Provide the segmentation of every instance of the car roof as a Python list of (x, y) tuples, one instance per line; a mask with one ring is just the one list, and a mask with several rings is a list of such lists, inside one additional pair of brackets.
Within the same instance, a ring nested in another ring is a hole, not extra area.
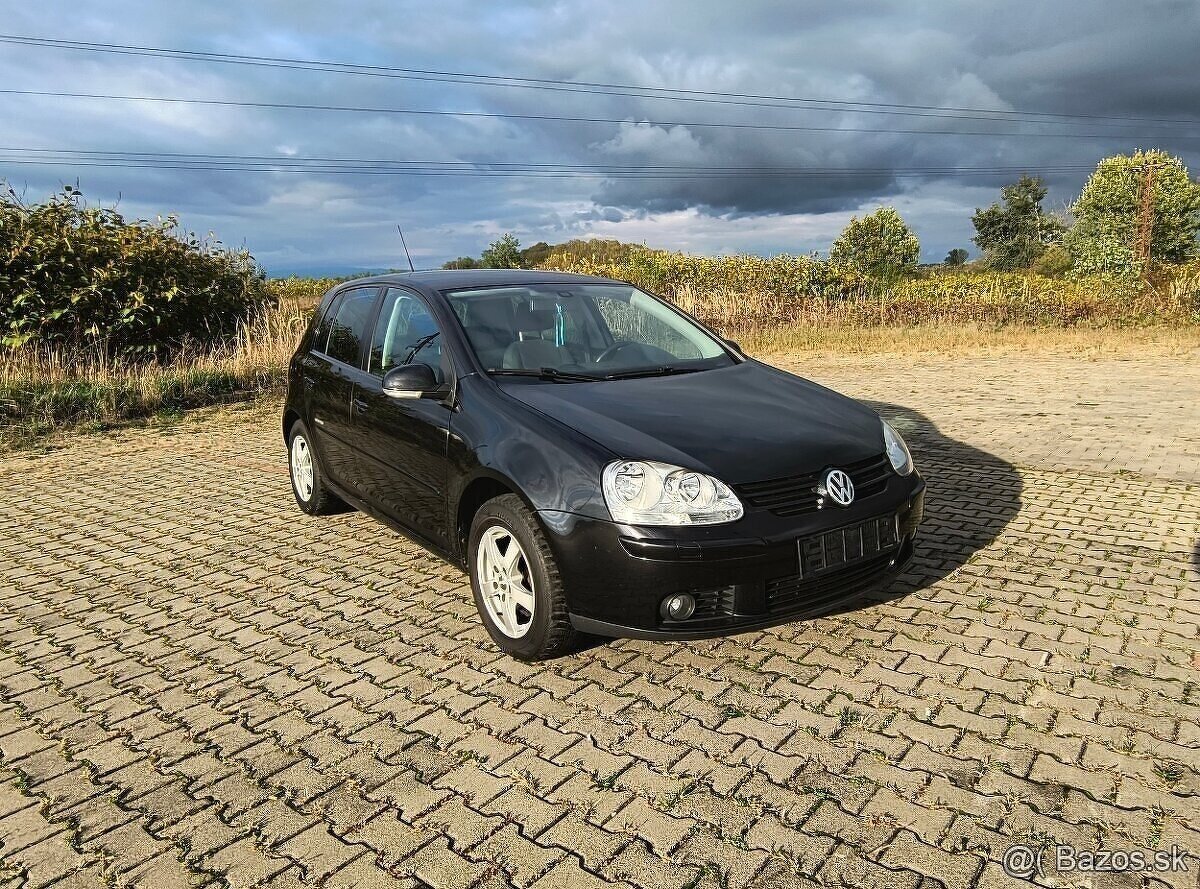
[(430, 290), (444, 290), (505, 285), (523, 285), (557, 283), (626, 283), (612, 279), (588, 275), (550, 271), (511, 269), (463, 269), (459, 270), (424, 270), (412, 272), (398, 272), (364, 278), (354, 279), (352, 284), (389, 283), (413, 286)]

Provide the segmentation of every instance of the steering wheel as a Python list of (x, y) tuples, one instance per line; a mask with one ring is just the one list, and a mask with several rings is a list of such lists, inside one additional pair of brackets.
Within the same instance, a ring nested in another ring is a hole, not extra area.
[(614, 343), (597, 356), (594, 363), (599, 364), (604, 362), (622, 351), (631, 347), (640, 347), (641, 344), (634, 341), (625, 340)]

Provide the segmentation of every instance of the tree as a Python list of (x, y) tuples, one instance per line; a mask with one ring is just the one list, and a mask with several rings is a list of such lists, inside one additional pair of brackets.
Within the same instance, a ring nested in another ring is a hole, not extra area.
[(479, 261), (471, 257), (463, 256), (456, 259), (444, 263), (442, 269), (473, 269), (481, 267)]
[(919, 240), (893, 207), (882, 207), (862, 218), (854, 217), (831, 247), (830, 258), (832, 265), (848, 268), (870, 276), (890, 280), (916, 268), (920, 251)]
[(541, 241), (531, 246), (520, 251), (521, 268), (534, 268), (541, 264), (550, 255), (554, 248), (545, 241)]
[(480, 268), (491, 268), (512, 269), (521, 267), (520, 245), (518, 240), (512, 233), (506, 233), (498, 240), (492, 243), (483, 252), (481, 259)]
[(1057, 219), (1043, 211), (1041, 203), (1048, 192), (1041, 178), (1024, 175), (1015, 183), (1004, 186), (1001, 190), (1002, 205), (995, 203), (985, 209), (977, 209), (972, 219), (977, 234), (972, 240), (983, 252), (988, 264), (999, 271), (1029, 268), (1051, 243), (1055, 243), (1061, 236), (1063, 226)]
[(1158, 149), (1110, 157), (1101, 161), (1071, 209), (1076, 223), (1064, 242), (1072, 257), (1076, 273), (1107, 272), (1123, 275), (1136, 275), (1143, 271), (1136, 250), (1141, 220), (1145, 185), (1150, 176), (1150, 257), (1152, 261), (1176, 263), (1185, 261), (1197, 255), (1197, 235), (1200, 230), (1200, 184), (1191, 180), (1186, 167), (1180, 159)]
[(961, 266), (968, 260), (968, 251), (962, 248), (955, 248), (949, 251), (943, 263), (948, 266)]

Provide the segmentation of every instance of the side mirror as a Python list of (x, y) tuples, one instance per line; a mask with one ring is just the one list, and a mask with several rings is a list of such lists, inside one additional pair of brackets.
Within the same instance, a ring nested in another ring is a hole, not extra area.
[(382, 391), (389, 397), (404, 399), (415, 399), (435, 394), (441, 391), (433, 370), (429, 365), (421, 363), (414, 363), (394, 367), (385, 373), (382, 383)]
[(724, 341), (727, 346), (740, 355), (744, 355), (745, 354), (740, 346), (737, 342), (727, 338)]

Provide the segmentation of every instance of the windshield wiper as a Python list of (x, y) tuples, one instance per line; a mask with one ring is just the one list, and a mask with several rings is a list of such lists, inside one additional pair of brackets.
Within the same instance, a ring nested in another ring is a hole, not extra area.
[(702, 368), (679, 368), (671, 366), (662, 366), (654, 368), (646, 368), (608, 374), (602, 378), (607, 380), (626, 379), (641, 377), (663, 376), (696, 372)]
[(567, 371), (562, 371), (549, 367), (544, 367), (536, 370), (528, 369), (509, 369), (489, 368), (486, 373), (493, 375), (532, 377), (541, 379), (566, 382), (599, 381), (606, 379), (606, 377)]
[(407, 364), (412, 361), (416, 354), (427, 345), (428, 345), (441, 334), (436, 331), (419, 339), (408, 351), (404, 360), (399, 364)]

